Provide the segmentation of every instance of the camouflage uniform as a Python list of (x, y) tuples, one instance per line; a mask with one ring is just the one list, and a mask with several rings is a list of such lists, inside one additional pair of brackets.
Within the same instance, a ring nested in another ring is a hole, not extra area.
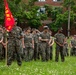
[[(53, 58), (53, 46), (50, 46), (50, 60), (54, 59)], [(52, 39), (51, 43), (54, 41), (53, 37), (50, 38)]]
[(37, 33), (33, 35), (34, 39), (34, 60), (37, 60), (38, 59), (38, 55), (39, 45), (39, 33)]
[(7, 65), (11, 65), (14, 53), (15, 53), (17, 61), (17, 63), (20, 67), (22, 63), (21, 59), (21, 57), (22, 49), (21, 51), (22, 46), (21, 48), (22, 44), (21, 46), (22, 41), (21, 43), (22, 31), (22, 29), (20, 27), (16, 26), (14, 26), (14, 28), (7, 34), (9, 35), (8, 38), (8, 56)]
[(33, 58), (34, 51), (32, 47), (32, 43), (33, 37), (31, 33), (29, 34), (25, 34), (24, 37), (25, 51), (25, 58), (24, 56), (25, 60), (26, 61), (31, 61)]
[(75, 40), (71, 40), (71, 44), (72, 46), (70, 54), (71, 56), (75, 55), (76, 57), (76, 40), (74, 39)]
[(67, 46), (68, 48), (68, 43), (65, 43), (63, 48), (64, 50), (64, 56), (68, 56), (69, 55), (68, 50)]
[[(3, 54), (3, 48), (2, 50), (3, 46), (1, 42), (0, 45), (0, 60), (4, 57), (2, 56)], [(2, 40), (3, 36), (2, 30), (0, 30), (0, 40)]]
[[(58, 62), (59, 56), (59, 52), (61, 56), (61, 59), (62, 63), (65, 59), (64, 58), (63, 46), (61, 46), (56, 43), (56, 52), (55, 61)], [(55, 36), (55, 43), (56, 41), (60, 44), (64, 44), (65, 35), (61, 33), (56, 33)]]
[(47, 33), (42, 32), (40, 35), (41, 38), (44, 39), (48, 39), (48, 42), (41, 41), (40, 43), (41, 55), (42, 61), (48, 61), (50, 58), (50, 45), (49, 47), (48, 43), (50, 39), (50, 35), (51, 36), (48, 31)]
[[(39, 61), (41, 57), (41, 47), (40, 49), (41, 45), (41, 41), (39, 39), (38, 46), (38, 57)], [(39, 34), (39, 38), (41, 33), (41, 31)]]

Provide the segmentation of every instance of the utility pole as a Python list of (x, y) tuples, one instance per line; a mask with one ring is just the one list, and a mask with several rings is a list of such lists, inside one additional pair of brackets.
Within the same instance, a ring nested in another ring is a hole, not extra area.
[(70, 17), (71, 5), (69, 3), (68, 12), (68, 39), (70, 35)]

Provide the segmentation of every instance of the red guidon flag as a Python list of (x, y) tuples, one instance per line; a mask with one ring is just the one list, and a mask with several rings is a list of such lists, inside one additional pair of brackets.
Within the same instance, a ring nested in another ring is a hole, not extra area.
[(5, 27), (7, 31), (11, 31), (14, 26), (15, 22), (15, 20), (8, 6), (7, 0), (4, 0), (5, 10)]

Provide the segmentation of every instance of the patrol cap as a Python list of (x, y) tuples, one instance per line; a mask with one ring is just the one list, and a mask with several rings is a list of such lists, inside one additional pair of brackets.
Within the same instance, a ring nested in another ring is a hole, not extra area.
[(27, 27), (26, 30), (27, 32), (27, 30), (31, 30), (31, 27)]
[(61, 27), (57, 30), (63, 30), (63, 28)]
[(47, 26), (42, 27), (45, 29), (49, 29), (49, 27)]

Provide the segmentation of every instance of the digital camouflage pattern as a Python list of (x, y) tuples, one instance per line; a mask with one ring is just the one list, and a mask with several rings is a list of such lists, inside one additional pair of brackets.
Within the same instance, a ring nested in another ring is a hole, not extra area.
[[(58, 46), (60, 45), (56, 44), (56, 51), (55, 55), (56, 53), (55, 60), (57, 63), (59, 59), (59, 54), (60, 52), (61, 60), (63, 63), (65, 59), (64, 58), (63, 46)], [(63, 45), (64, 43), (65, 35), (61, 33), (56, 33), (55, 36), (55, 42), (56, 40), (59, 44)]]
[(71, 56), (75, 55), (76, 57), (76, 39), (72, 39), (74, 40), (71, 40), (71, 46), (72, 44), (71, 53), (70, 51)]
[(11, 65), (14, 53), (15, 55), (16, 53), (16, 56), (17, 62), (19, 66), (22, 64), (21, 59), (21, 55), (22, 51), (21, 48), (22, 50), (21, 45), (22, 47), (21, 43), (22, 44), (21, 40), (22, 34), (22, 29), (20, 27), (16, 26), (12, 29), (12, 31), (8, 33), (9, 37), (8, 35), (8, 58), (7, 65)]
[(48, 39), (48, 42), (45, 42), (41, 41), (40, 45), (41, 55), (42, 61), (48, 61), (50, 58), (50, 45), (49, 47), (48, 43), (50, 39), (50, 35), (51, 36), (48, 31), (47, 33), (42, 32), (40, 35), (41, 38), (44, 39)]
[(39, 33), (35, 33), (34, 35), (33, 33), (34, 43), (34, 60), (37, 60), (38, 58), (39, 46)]
[(34, 51), (32, 47), (33, 45), (32, 46), (33, 35), (31, 34), (25, 34), (24, 37), (25, 50), (25, 56), (24, 57), (25, 61), (31, 61), (33, 58)]

